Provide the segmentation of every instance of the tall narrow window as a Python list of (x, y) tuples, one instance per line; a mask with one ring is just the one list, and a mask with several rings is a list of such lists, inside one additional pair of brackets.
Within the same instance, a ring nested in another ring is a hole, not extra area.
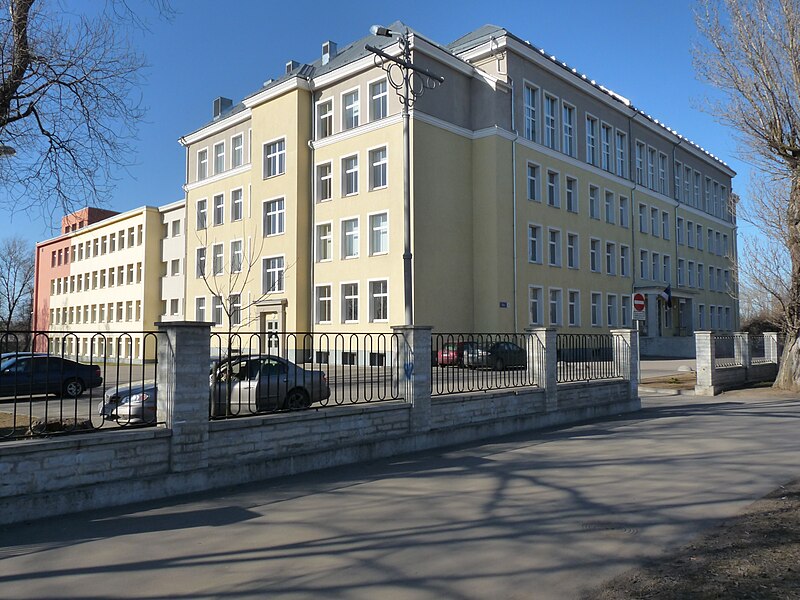
[(369, 216), (370, 230), (370, 255), (387, 253), (389, 249), (388, 246), (388, 217), (387, 212)]
[(579, 239), (577, 234), (573, 233), (567, 233), (567, 262), (569, 268), (579, 268)]
[(600, 262), (599, 264), (600, 256), (600, 239), (590, 239), (590, 270), (593, 272), (600, 272)]
[(548, 171), (547, 174), (547, 202), (549, 206), (560, 208), (560, 180), (558, 172)]
[(549, 319), (550, 325), (559, 326), (562, 324), (562, 313), (563, 307), (562, 290), (558, 289), (551, 289), (549, 292)]
[(529, 289), (529, 312), (531, 325), (543, 325), (542, 310), (542, 295), (543, 291), (541, 287), (530, 286)]
[(354, 90), (343, 95), (343, 130), (347, 130), (358, 127), (360, 115), (359, 96), (359, 90)]
[(647, 155), (647, 185), (649, 189), (654, 190), (656, 189), (656, 150), (653, 148), (648, 148)]
[(561, 267), (561, 255), (562, 251), (561, 244), (561, 231), (554, 229), (550, 229), (548, 232), (548, 265)]
[(681, 191), (682, 185), (681, 181), (682, 171), (682, 165), (679, 161), (675, 161), (673, 167), (674, 176), (673, 191), (675, 200), (686, 202), (688, 199), (682, 198)]
[(242, 240), (231, 241), (230, 249), (231, 255), (230, 259), (231, 261), (230, 265), (231, 273), (236, 273), (241, 272), (243, 261)]
[(597, 120), (593, 117), (587, 115), (586, 120), (586, 162), (593, 165), (597, 165)]
[(262, 259), (262, 293), (265, 294), (284, 291), (284, 258), (282, 257), (269, 257)]
[(636, 183), (639, 185), (644, 185), (644, 161), (645, 145), (642, 143), (637, 141), (635, 147), (635, 167)]
[(577, 180), (567, 177), (566, 180), (566, 187), (565, 191), (566, 195), (566, 207), (569, 212), (578, 213), (578, 189)]
[(359, 308), (358, 283), (346, 283), (342, 285), (342, 318), (345, 323), (352, 322), (357, 322), (359, 318)]
[(214, 145), (214, 173), (217, 174), (224, 172), (225, 168), (225, 146), (224, 142), (220, 142)]
[(240, 221), (243, 217), (243, 189), (238, 189), (231, 192), (231, 221)]
[(615, 222), (615, 216), (616, 211), (614, 193), (610, 191), (605, 191), (605, 220), (607, 223), (614, 224)]
[[(197, 209), (196, 218), (196, 230), (202, 230), (207, 228), (207, 199), (202, 199), (197, 201), (196, 205)], [(124, 242), (125, 238), (124, 235), (120, 237), (120, 249), (124, 249)]]
[(629, 228), (629, 201), (627, 197), (620, 196), (619, 201), (619, 225), (624, 228)]
[(658, 159), (658, 189), (663, 195), (668, 195), (667, 182), (667, 176), (666, 172), (667, 168), (667, 155), (660, 153)]
[(595, 186), (589, 185), (589, 214), (590, 218), (595, 219), (600, 219), (599, 194), (599, 189)]
[(195, 299), (195, 320), (201, 322), (205, 322), (206, 318), (205, 310), (206, 310), (206, 297), (199, 297)]
[(342, 258), (354, 258), (359, 256), (359, 223), (357, 218), (342, 221)]
[(333, 131), (333, 117), (332, 100), (328, 100), (317, 105), (317, 138), (321, 139), (332, 135)]
[(232, 138), (231, 142), (232, 148), (231, 163), (231, 167), (234, 168), (241, 166), (243, 163), (243, 134), (238, 134)]
[(568, 324), (571, 326), (580, 326), (580, 292), (576, 290), (570, 290), (568, 293)]
[(602, 294), (593, 292), (591, 294), (591, 326), (598, 327), (602, 325), (601, 317), (601, 310)]
[(627, 176), (627, 139), (625, 133), (618, 131), (616, 133), (616, 175), (623, 178)]
[(375, 322), (388, 321), (388, 282), (384, 280), (369, 282), (370, 304), (370, 321)]
[(569, 156), (574, 156), (575, 150), (574, 136), (575, 122), (575, 108), (566, 104), (564, 104), (562, 108), (562, 122), (563, 136), (562, 151)]
[(358, 192), (358, 156), (356, 155), (355, 155), (342, 159), (342, 171), (343, 175), (342, 180), (342, 194), (345, 196), (359, 193)]
[(328, 223), (316, 225), (316, 257), (318, 262), (327, 261), (332, 260), (332, 225)]
[(601, 124), (601, 169), (608, 171), (612, 171), (611, 142), (611, 127), (605, 124)]
[(213, 216), (214, 220), (213, 224), (216, 226), (224, 223), (224, 196), (220, 194), (213, 197)]
[(204, 149), (197, 152), (197, 180), (205, 180), (208, 176), (208, 149)]
[(545, 145), (552, 149), (557, 149), (557, 119), (558, 103), (557, 99), (549, 95), (545, 95)]
[(330, 323), (332, 311), (331, 312), (332, 297), (330, 285), (321, 285), (316, 287), (316, 323)]
[(528, 200), (540, 202), (539, 177), (539, 166), (529, 163), (527, 167), (527, 194)]
[(327, 164), (318, 165), (316, 170), (317, 174), (317, 183), (316, 187), (317, 195), (317, 201), (320, 202), (330, 200), (332, 196), (332, 176), (331, 163), (325, 163)]
[(230, 326), (239, 326), (241, 323), (241, 294), (231, 294), (229, 297), (230, 319)]
[(285, 141), (284, 139), (269, 143), (264, 145), (264, 179), (285, 173), (285, 158), (286, 154)]
[(370, 84), (370, 120), (375, 121), (386, 117), (388, 113), (388, 101), (387, 80), (385, 79)]
[(369, 152), (370, 166), (370, 189), (377, 189), (386, 187), (387, 183), (387, 151), (386, 147), (382, 147)]
[(213, 322), (215, 326), (220, 326), (223, 322), (223, 304), (221, 296), (214, 296), (212, 300), (212, 312)]
[(528, 242), (529, 262), (536, 263), (541, 263), (542, 261), (541, 246), (542, 242), (541, 227), (536, 225), (529, 225), (528, 232)]
[(224, 248), (223, 244), (215, 244), (212, 248), (212, 255), (213, 259), (212, 270), (214, 276), (219, 275), (223, 273), (224, 267)]
[(196, 278), (203, 278), (206, 273), (206, 247), (201, 247), (196, 249)]
[(525, 127), (524, 134), (526, 139), (533, 141), (537, 141), (538, 137), (538, 125), (537, 127), (539, 90), (529, 85), (525, 85), (524, 96)]

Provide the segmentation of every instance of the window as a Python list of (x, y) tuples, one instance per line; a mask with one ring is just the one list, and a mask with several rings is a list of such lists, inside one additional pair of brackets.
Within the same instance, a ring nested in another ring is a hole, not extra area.
[(285, 230), (285, 203), (283, 198), (264, 202), (263, 207), (263, 229), (265, 237), (276, 235), (283, 234)]
[(620, 196), (619, 201), (619, 222), (620, 226), (627, 229), (629, 226), (629, 202), (628, 198)]
[(591, 325), (595, 327), (602, 326), (601, 314), (601, 310), (602, 294), (595, 292), (591, 292)]
[(562, 311), (563, 307), (562, 296), (562, 289), (549, 289), (549, 321), (550, 325), (559, 326), (562, 324)]
[(618, 131), (616, 133), (616, 174), (620, 177), (626, 177), (627, 157), (627, 141), (625, 133)]
[(599, 190), (596, 186), (590, 185), (589, 188), (589, 214), (590, 218), (596, 219), (600, 219), (599, 206)]
[(537, 225), (529, 225), (528, 232), (528, 242), (529, 262), (536, 263), (542, 263), (542, 255), (541, 246), (542, 242), (541, 231), (541, 227)]
[(651, 272), (653, 281), (658, 281), (661, 272), (660, 255), (654, 251), (651, 255)]
[(239, 326), (241, 323), (241, 294), (231, 294), (229, 297), (230, 319), (230, 326)]
[(369, 308), (370, 322), (388, 321), (388, 282), (385, 280), (369, 281), (370, 304)]
[(206, 270), (206, 247), (201, 247), (196, 249), (196, 277), (201, 278), (205, 276)]
[[(681, 191), (682, 183), (681, 185), (682, 165), (679, 161), (675, 161), (673, 166), (674, 176), (674, 182), (673, 186), (674, 198), (679, 201), (683, 200), (682, 199), (681, 195)], [(689, 199), (683, 198), (684, 203)]]
[(576, 290), (568, 290), (568, 326), (580, 326), (580, 292)]
[(635, 145), (635, 160), (636, 182), (639, 186), (644, 184), (644, 161), (645, 145), (641, 142), (637, 141)]
[(327, 261), (332, 260), (332, 225), (328, 223), (316, 225), (316, 258), (318, 262)]
[(230, 249), (231, 255), (231, 261), (230, 265), (231, 273), (239, 273), (242, 269), (243, 259), (242, 244), (243, 244), (242, 240), (237, 240), (235, 241), (231, 241)]
[(342, 159), (342, 170), (343, 174), (342, 181), (342, 194), (345, 196), (359, 193), (358, 192), (358, 155), (353, 155)]
[(607, 325), (610, 327), (614, 327), (617, 325), (618, 313), (617, 296), (614, 294), (607, 294)]
[(649, 262), (648, 257), (648, 250), (640, 250), (640, 279), (645, 280), (649, 278), (648, 269)]
[(599, 258), (600, 248), (600, 239), (590, 239), (590, 270), (593, 272), (600, 272)]
[(346, 259), (349, 258), (356, 258), (359, 254), (359, 223), (357, 218), (347, 219), (342, 221), (342, 237), (343, 241), (342, 248), (342, 257)]
[(224, 195), (220, 194), (213, 197), (213, 225), (216, 226), (224, 223)]
[(566, 207), (568, 212), (578, 213), (578, 199), (577, 195), (578, 191), (577, 180), (566, 176)]
[(620, 247), (620, 270), (619, 274), (623, 277), (628, 277), (630, 274), (629, 268), (630, 260), (630, 250), (628, 246), (622, 245)]
[(660, 236), (659, 235), (659, 212), (657, 208), (651, 206), (651, 213), (650, 224), (651, 234), (656, 237)]
[(622, 327), (627, 328), (631, 327), (631, 300), (630, 296), (623, 295), (621, 298), (621, 323)]
[(715, 249), (714, 253), (719, 256), (723, 256), (723, 251), (721, 243), (721, 233), (719, 232), (715, 232)]
[(641, 233), (647, 233), (647, 219), (646, 215), (647, 211), (647, 205), (639, 203), (638, 207), (639, 221), (639, 229)]
[(243, 217), (243, 189), (238, 189), (231, 192), (231, 221), (240, 221)]
[(360, 109), (359, 100), (359, 90), (354, 90), (343, 95), (343, 130), (348, 130), (359, 126)]
[(370, 169), (370, 189), (377, 189), (386, 187), (387, 183), (387, 151), (385, 147), (369, 151)]
[(316, 304), (315, 319), (316, 323), (330, 323), (332, 312), (331, 308), (332, 302), (331, 285), (321, 285), (316, 287)]
[(547, 173), (547, 202), (549, 206), (560, 208), (560, 192), (559, 175), (557, 172), (549, 171)]
[(586, 162), (593, 165), (597, 165), (597, 120), (593, 117), (586, 115)]
[(705, 330), (705, 305), (699, 303), (698, 308), (698, 322), (699, 330)]
[(611, 127), (604, 123), (601, 126), (601, 169), (608, 171), (612, 171), (611, 140)]
[[(180, 236), (181, 232), (181, 220), (174, 220), (171, 224), (171, 233), (172, 237), (176, 237)], [(110, 239), (110, 244), (112, 253), (115, 249), (115, 244), (116, 236), (112, 235)]]
[(277, 257), (267, 257), (262, 259), (262, 294), (267, 294), (275, 292), (284, 292), (284, 257), (279, 256)]
[(370, 255), (387, 253), (389, 251), (388, 240), (388, 216), (386, 212), (374, 215), (370, 215), (369, 219), (370, 229)]
[(333, 132), (333, 117), (332, 100), (328, 100), (317, 105), (317, 138), (319, 139), (329, 137)]
[[(196, 206), (197, 210), (196, 219), (196, 230), (204, 230), (207, 226), (207, 199), (202, 199), (197, 201)], [(124, 249), (124, 242), (125, 238), (122, 234), (120, 237), (120, 249)]]
[(543, 291), (541, 287), (529, 286), (529, 312), (531, 325), (543, 325), (542, 310), (542, 295)]
[(665, 212), (662, 212), (661, 219), (662, 231), (662, 235), (663, 239), (668, 240), (670, 239), (670, 222), (669, 213)]
[[(180, 274), (180, 259), (174, 259), (170, 261), (170, 275), (175, 276)], [(113, 286), (113, 278), (114, 268), (110, 272), (110, 286)]]
[(528, 200), (540, 202), (539, 179), (539, 166), (534, 164), (529, 163), (527, 167), (527, 178)]
[(699, 208), (700, 204), (700, 186), (701, 176), (699, 172), (695, 171), (694, 174), (694, 188), (693, 192), (694, 198), (694, 205)]
[(225, 145), (223, 141), (219, 143), (215, 144), (213, 148), (214, 152), (214, 173), (218, 174), (222, 173), (225, 169)]
[(691, 288), (695, 287), (695, 276), (696, 270), (695, 272), (696, 267), (694, 261), (689, 261), (687, 269), (688, 279), (688, 286)]
[(606, 257), (606, 274), (611, 275), (616, 275), (616, 247), (615, 243), (611, 242), (607, 242), (606, 245), (605, 255)]
[(704, 265), (701, 263), (697, 263), (697, 286), (700, 290), (704, 288)]
[(208, 176), (208, 153), (207, 149), (204, 149), (197, 152), (197, 180), (205, 180)]
[(671, 282), (671, 257), (666, 254), (663, 258), (663, 280), (666, 284)]
[(677, 262), (677, 282), (679, 286), (685, 285), (685, 262), (683, 258), (679, 258)]
[(241, 166), (243, 163), (243, 134), (238, 134), (232, 138), (231, 142), (232, 150), (231, 163), (231, 167), (234, 168)]
[(680, 246), (684, 244), (684, 219), (679, 216), (676, 220), (676, 234), (677, 242)]
[(666, 174), (667, 166), (667, 157), (664, 153), (659, 153), (658, 162), (658, 189), (663, 195), (668, 195), (667, 180)]
[(729, 250), (728, 235), (723, 233), (722, 238), (722, 245), (720, 250), (720, 254), (723, 256), (728, 257), (729, 255)]
[(554, 229), (548, 229), (548, 265), (561, 267), (561, 231)]
[(214, 244), (212, 247), (212, 271), (213, 275), (219, 275), (223, 273), (224, 265), (223, 258), (224, 260), (224, 248), (223, 244)]
[(548, 148), (557, 149), (557, 112), (558, 100), (554, 97), (545, 94), (545, 144)]
[(285, 145), (285, 140), (281, 139), (274, 142), (264, 144), (264, 154), (263, 177), (268, 178), (283, 174), (285, 171), (285, 158), (286, 154)]
[(325, 163), (327, 164), (318, 165), (316, 169), (317, 179), (316, 191), (317, 193), (317, 201), (320, 202), (330, 200), (332, 196), (332, 178), (331, 163)]
[(714, 236), (713, 232), (710, 228), (708, 229), (707, 230), (707, 251), (712, 254), (715, 253), (714, 246)]
[(221, 296), (214, 296), (212, 300), (212, 316), (214, 325), (218, 326), (222, 325), (223, 321), (223, 307), (222, 300)]
[(352, 322), (357, 322), (359, 317), (358, 308), (358, 283), (346, 283), (342, 285), (342, 318), (345, 323)]
[(614, 224), (615, 222), (615, 207), (614, 196), (613, 192), (607, 191), (605, 193), (605, 220), (607, 223)]
[(569, 268), (579, 268), (579, 239), (577, 234), (573, 233), (567, 233), (567, 260)]
[(575, 121), (575, 107), (563, 103), (562, 110), (562, 126), (563, 134), (562, 151), (569, 156), (574, 156), (575, 152), (574, 135)]
[(538, 107), (539, 90), (531, 85), (526, 84), (524, 90), (524, 109), (525, 127), (524, 134), (526, 139), (537, 142), (538, 136), (537, 115)]
[(205, 310), (206, 310), (206, 297), (199, 297), (195, 299), (195, 320), (201, 322), (205, 322), (206, 320)]
[(703, 250), (703, 230), (702, 225), (698, 224), (696, 227), (696, 246), (698, 250)]
[(647, 185), (649, 189), (654, 190), (656, 189), (656, 150), (650, 146), (647, 151)]
[(695, 204), (692, 199), (691, 189), (692, 183), (693, 174), (691, 167), (684, 165), (684, 179), (683, 183), (684, 187), (684, 203), (692, 205), (696, 205)]
[(387, 80), (385, 79), (370, 84), (370, 120), (375, 121), (383, 118), (388, 115), (388, 101)]

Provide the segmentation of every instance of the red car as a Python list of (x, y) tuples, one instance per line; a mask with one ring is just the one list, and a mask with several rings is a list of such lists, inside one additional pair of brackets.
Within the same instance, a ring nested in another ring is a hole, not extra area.
[(444, 344), (438, 352), (438, 363), (440, 367), (449, 366), (453, 366), (464, 367), (464, 353), (474, 349), (478, 344), (473, 341), (460, 341), (458, 342), (449, 342)]

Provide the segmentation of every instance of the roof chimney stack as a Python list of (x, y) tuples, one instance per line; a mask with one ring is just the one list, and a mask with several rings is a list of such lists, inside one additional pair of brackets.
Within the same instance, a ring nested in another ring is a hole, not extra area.
[(228, 98), (222, 97), (217, 97), (213, 102), (213, 118), (217, 119), (226, 111), (232, 107), (232, 100)]
[(330, 60), (336, 56), (337, 52), (337, 46), (335, 42), (329, 40), (322, 43), (322, 65), (328, 64)]

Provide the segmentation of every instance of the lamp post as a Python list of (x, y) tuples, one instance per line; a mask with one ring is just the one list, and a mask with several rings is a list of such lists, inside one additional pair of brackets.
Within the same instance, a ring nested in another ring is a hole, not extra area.
[(413, 325), (412, 255), (411, 248), (411, 211), (410, 188), (410, 109), (426, 89), (431, 89), (444, 82), (444, 77), (432, 73), (426, 69), (414, 65), (411, 57), (410, 34), (408, 28), (401, 32), (391, 30), (385, 27), (376, 25), (369, 30), (373, 35), (392, 38), (397, 38), (400, 48), (400, 57), (392, 56), (380, 49), (368, 44), (364, 48), (374, 54), (375, 64), (387, 73), (387, 81), (395, 90), (402, 107), (404, 154), (403, 170), (404, 176), (404, 252), (403, 256), (405, 325)]

